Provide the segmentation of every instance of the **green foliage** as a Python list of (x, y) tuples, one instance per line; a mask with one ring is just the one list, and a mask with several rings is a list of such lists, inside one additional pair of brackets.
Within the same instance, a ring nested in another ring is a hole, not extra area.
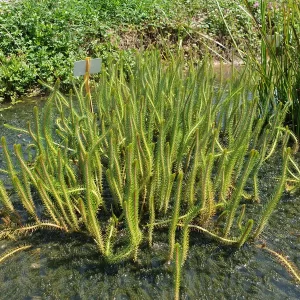
[[(196, 229), (219, 242), (240, 247), (250, 238), (253, 226), (257, 226), (256, 234), (262, 230), (280, 199), (286, 177), (289, 152), (285, 150), (282, 176), (273, 199), (267, 203), (261, 215), (250, 218), (247, 213), (251, 200), (241, 205), (246, 185), (250, 186), (263, 164), (274, 152), (274, 146), (280, 141), (288, 138), (290, 132), (282, 130), (280, 114), (284, 114), (285, 107), (279, 106), (269, 119), (269, 110), (258, 110), (258, 94), (255, 77), (250, 67), (233, 74), (229, 80), (216, 82), (209, 59), (198, 65), (194, 60), (188, 67), (180, 54), (167, 63), (162, 61), (160, 52), (146, 52), (136, 56), (134, 65), (130, 69), (124, 67), (125, 59), (114, 64), (109, 62), (101, 75), (99, 84), (93, 86), (91, 99), (84, 92), (84, 85), (66, 97), (61, 94), (57, 83), (42, 112), (35, 107), (33, 125), (28, 124), (27, 134), (32, 138), (29, 159), (20, 145), (15, 145), (13, 153), (9, 151), (3, 136), (2, 143), (6, 164), (2, 169), (9, 174), (14, 188), (24, 209), (24, 217), (19, 223), (33, 220), (34, 224), (28, 224), (21, 228), (13, 220), (17, 214), (4, 187), (0, 185), (0, 201), (8, 216), (1, 226), (3, 237), (16, 236), (40, 228), (59, 229), (67, 232), (80, 231), (92, 237), (97, 245), (101, 254), (110, 262), (117, 262), (130, 258), (137, 259), (142, 241), (148, 238), (150, 246), (155, 236), (155, 229), (160, 226), (167, 226), (169, 234), (169, 259), (176, 259), (176, 292), (180, 284), (180, 269), (189, 254), (189, 229)], [(179, 238), (178, 229), (182, 227), (182, 233)], [(16, 155), (16, 163), (12, 159), (12, 155)], [(43, 212), (36, 209), (43, 206)], [(263, 127), (260, 120), (266, 121)]]
[[(62, 1), (46, 0), (42, 1), (24, 0), (7, 3), (0, 2), (0, 80), (0, 101), (6, 100), (15, 101), (18, 96), (27, 93), (37, 94), (42, 87), (38, 83), (39, 79), (53, 84), (58, 77), (62, 83), (61, 88), (67, 90), (70, 86), (72, 80), (71, 75), (74, 61), (83, 59), (87, 56), (101, 57), (105, 62), (112, 53), (117, 61), (120, 56), (120, 51), (125, 50), (128, 58), (128, 64), (133, 63), (132, 49), (154, 47), (163, 49), (166, 56), (170, 52), (176, 52), (179, 47), (183, 47), (189, 55), (193, 53), (202, 57), (207, 46), (211, 49), (222, 54), (230, 52), (232, 42), (224, 24), (215, 1), (192, 1), (180, 0), (176, 1), (150, 0), (139, 1), (135, 0), (121, 1), (95, 0), (70, 0)], [(258, 45), (256, 32), (252, 30), (250, 19), (242, 13), (238, 2), (231, 0), (221, 0), (220, 4), (222, 9), (226, 12), (225, 17), (238, 44), (242, 47), (248, 47), (249, 41), (253, 47)]]
[(261, 35), (261, 57), (259, 58), (255, 50), (250, 48), (246, 54), (247, 58), (253, 61), (260, 75), (260, 100), (263, 106), (266, 97), (267, 98), (271, 92), (275, 97), (272, 105), (275, 106), (279, 103), (289, 104), (289, 109), (286, 115), (286, 123), (291, 126), (296, 135), (300, 136), (299, 101), (299, 89), (300, 79), (299, 64), (300, 60), (299, 55), (300, 43), (299, 45), (300, 29), (300, 9), (299, 2), (294, 0), (284, 1), (258, 1), (255, 9), (253, 6), (253, 2), (244, 0), (244, 12), (252, 20), (253, 28)]
[(23, 53), (6, 55), (0, 50), (0, 67), (1, 65), (0, 74), (0, 102), (5, 98), (10, 99), (13, 104), (19, 94), (25, 94), (26, 90), (36, 79), (35, 69), (33, 66), (29, 65), (26, 57)]
[(70, 76), (74, 61), (89, 56), (107, 56), (107, 52), (116, 51), (110, 41), (109, 32), (116, 26), (128, 24), (140, 24), (146, 20), (158, 15), (156, 7), (162, 10), (167, 8), (163, 1), (109, 1), (105, 0), (99, 1), (95, 0), (91, 1), (76, 0), (58, 1), (49, 0), (41, 1), (26, 0), (9, 3), (0, 3), (0, 52), (0, 100), (14, 100), (17, 96), (37, 87), (37, 78), (53, 84), (58, 77), (68, 86), (71, 82)]
[(174, 281), (174, 285), (175, 289), (174, 298), (175, 300), (179, 300), (180, 298), (180, 288), (181, 276), (182, 258), (182, 251), (181, 247), (177, 242), (175, 245), (175, 264)]
[(256, 229), (254, 236), (255, 237), (259, 236), (263, 230), (267, 222), (278, 203), (279, 201), (285, 186), (286, 180), (287, 166), (290, 153), (290, 148), (288, 148), (285, 153), (284, 155), (283, 170), (282, 175), (280, 179), (279, 185), (277, 187), (273, 196), (265, 206), (263, 211), (261, 217), (260, 221)]

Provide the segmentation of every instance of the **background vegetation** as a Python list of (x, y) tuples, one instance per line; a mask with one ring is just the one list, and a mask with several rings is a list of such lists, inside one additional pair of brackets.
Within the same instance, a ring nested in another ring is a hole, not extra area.
[[(231, 40), (215, 0), (204, 1), (186, 0), (168, 1), (158, 0), (154, 1), (146, 0), (141, 1), (133, 0), (122, 1), (94, 0), (67, 0), (63, 1), (47, 0), (40, 1), (28, 0), (0, 3), (0, 100), (15, 101), (18, 96), (26, 94), (37, 94), (41, 87), (36, 83), (39, 79), (53, 84), (58, 77), (66, 87), (70, 84), (73, 64), (75, 60), (83, 59), (87, 56), (107, 58), (109, 53), (118, 59), (120, 51), (125, 51), (130, 64), (133, 49), (144, 49), (152, 46), (169, 51), (177, 50), (179, 41), (186, 52), (193, 56), (197, 55), (201, 57), (208, 47), (228, 58), (230, 54)], [(220, 4), (231, 31), (240, 47), (249, 46), (249, 40), (254, 48), (258, 48), (257, 35), (253, 28), (251, 19), (239, 9), (240, 2), (232, 0), (221, 0)]]

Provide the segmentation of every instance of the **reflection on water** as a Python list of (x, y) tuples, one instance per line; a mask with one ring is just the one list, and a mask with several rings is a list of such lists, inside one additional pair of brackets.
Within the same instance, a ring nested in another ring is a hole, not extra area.
[[(129, 261), (114, 265), (106, 264), (101, 257), (93, 241), (80, 234), (40, 231), (21, 241), (23, 243), (34, 244), (33, 248), (26, 252), (22, 252), (0, 264), (0, 299), (161, 299), (173, 299), (173, 288), (172, 265), (165, 263), (168, 255), (167, 234), (162, 231), (157, 233), (153, 248), (149, 249), (146, 242), (139, 254), (139, 260), (135, 262)], [(265, 252), (255, 247), (255, 243), (249, 243), (239, 250), (218, 245), (197, 232), (192, 232), (189, 256), (183, 268), (181, 288), (182, 292), (182, 299), (300, 299), (300, 289), (284, 268)], [(290, 260), (300, 267), (300, 212), (299, 195), (290, 196), (286, 194), (281, 201), (281, 205), (271, 219), (270, 225), (266, 229), (261, 238), (270, 248), (288, 255)], [(34, 101), (21, 103), (11, 109), (0, 112), (0, 134), (6, 136), (11, 149), (13, 143), (27, 144), (28, 139), (27, 135), (6, 129), (2, 124), (6, 123), (23, 128), (28, 120), (32, 120), (32, 107), (38, 103)], [(264, 201), (273, 191), (274, 181), (280, 172), (280, 164), (273, 158), (262, 174), (260, 190)], [(0, 253), (16, 245), (8, 241), (0, 241)], [(3, 155), (0, 148), (0, 169), (3, 165)]]

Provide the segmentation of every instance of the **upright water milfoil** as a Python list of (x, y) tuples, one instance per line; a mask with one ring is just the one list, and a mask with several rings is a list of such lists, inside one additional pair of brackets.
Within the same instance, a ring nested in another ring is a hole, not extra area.
[[(131, 258), (137, 260), (142, 243), (148, 242), (150, 248), (156, 237), (156, 228), (165, 228), (168, 233), (169, 251), (166, 255), (166, 260), (175, 260), (175, 298), (179, 297), (180, 271), (189, 252), (189, 233), (192, 229), (223, 244), (239, 247), (262, 232), (279, 201), (285, 185), (287, 168), (291, 150), (286, 148), (291, 132), (282, 126), (287, 107), (280, 104), (270, 111), (275, 93), (269, 92), (262, 105), (255, 75), (250, 65), (236, 71), (227, 79), (216, 79), (210, 62), (207, 58), (201, 63), (191, 62), (188, 66), (181, 55), (175, 56), (168, 62), (163, 61), (158, 52), (145, 52), (136, 56), (134, 65), (125, 71), (122, 58), (116, 65), (108, 63), (92, 91), (93, 110), (89, 99), (84, 93), (84, 85), (80, 88), (74, 87), (67, 98), (59, 92), (59, 83), (55, 86), (42, 112), (34, 109), (33, 123), (28, 122), (26, 132), (31, 138), (32, 143), (24, 147), (14, 144), (14, 151), (9, 151), (5, 137), (1, 139), (5, 160), (0, 170), (9, 176), (18, 200), (12, 201), (4, 185), (0, 184), (1, 211), (3, 215), (0, 238), (14, 238), (37, 229), (56, 229), (68, 232), (81, 232), (93, 238), (102, 256), (114, 264)], [(274, 186), (275, 194), (263, 206), (263, 210), (250, 218), (247, 207), (260, 202), (258, 175), (261, 168), (277, 149), (282, 149), (282, 176)]]

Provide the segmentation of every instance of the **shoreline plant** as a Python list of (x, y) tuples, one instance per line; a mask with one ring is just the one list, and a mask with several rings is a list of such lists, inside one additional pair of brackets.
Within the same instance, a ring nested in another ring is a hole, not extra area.
[[(93, 110), (90, 105), (90, 98), (84, 94), (84, 84), (79, 89), (75, 87), (68, 97), (59, 92), (59, 82), (54, 88), (41, 113), (35, 106), (33, 124), (28, 122), (27, 129), (17, 129), (30, 136), (32, 142), (25, 148), (15, 144), (13, 152), (8, 149), (5, 137), (0, 138), (6, 163), (0, 170), (9, 176), (18, 200), (12, 201), (2, 182), (0, 186), (1, 210), (6, 211), (6, 219), (1, 222), (0, 238), (15, 238), (39, 229), (58, 229), (67, 232), (82, 232), (93, 238), (102, 256), (110, 263), (117, 263), (130, 258), (137, 260), (142, 243), (148, 243), (151, 248), (158, 228), (164, 228), (168, 231), (169, 251), (165, 259), (175, 262), (175, 299), (179, 297), (180, 271), (188, 255), (190, 230), (194, 229), (223, 244), (240, 247), (247, 241), (256, 238), (265, 227), (281, 196), (286, 179), (291, 149), (287, 147), (290, 132), (282, 127), (287, 107), (279, 104), (270, 114), (270, 107), (274, 94), (270, 91), (263, 106), (260, 105), (256, 78), (250, 64), (242, 70), (234, 71), (229, 79), (216, 79), (209, 58), (198, 64), (192, 62), (187, 66), (182, 55), (173, 56), (171, 61), (163, 61), (159, 52), (146, 52), (136, 55), (134, 66), (124, 68), (125, 58), (116, 64), (108, 63), (91, 95)], [(282, 147), (283, 158), (282, 173), (274, 195), (264, 206), (264, 210), (253, 217), (248, 216), (249, 207), (260, 201), (257, 176), (262, 166), (274, 153), (276, 147)]]
[[(243, 0), (240, 6), (241, 11), (252, 21), (253, 28), (260, 36), (260, 56), (258, 57), (256, 48), (251, 47), (246, 51), (242, 51), (231, 33), (230, 34), (236, 49), (245, 60), (251, 60), (255, 66), (260, 78), (260, 83), (259, 87), (260, 93), (260, 102), (263, 104), (271, 86), (274, 93), (274, 100), (271, 107), (276, 103), (281, 103), (290, 106), (286, 114), (285, 124), (291, 127), (296, 136), (300, 136), (299, 104), (300, 98), (299, 90), (300, 84), (299, 66), (300, 60), (300, 38), (300, 7), (299, 2), (294, 0), (280, 1), (255, 1)], [(231, 26), (227, 26), (227, 31), (232, 32)], [(225, 18), (223, 17), (224, 24), (227, 24)]]

